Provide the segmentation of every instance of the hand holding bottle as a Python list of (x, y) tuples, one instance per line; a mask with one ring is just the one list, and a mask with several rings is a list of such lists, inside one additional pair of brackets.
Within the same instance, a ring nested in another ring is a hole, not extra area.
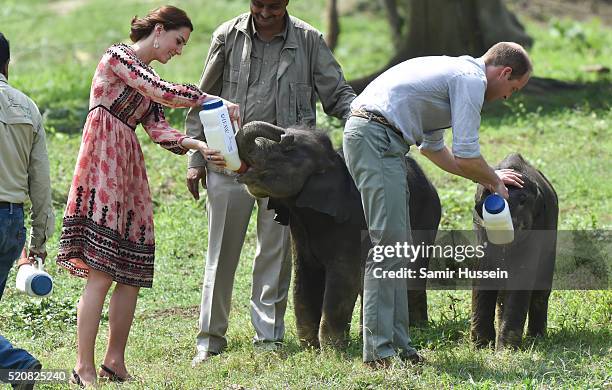
[(209, 147), (205, 142), (200, 141), (200, 143), (198, 146), (198, 150), (202, 155), (206, 161), (214, 164), (223, 168), (227, 165), (225, 159), (219, 150), (214, 149)]

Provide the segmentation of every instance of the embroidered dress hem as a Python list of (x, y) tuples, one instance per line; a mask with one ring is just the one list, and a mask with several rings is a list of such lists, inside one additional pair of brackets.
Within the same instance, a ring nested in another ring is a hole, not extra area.
[(59, 243), (60, 249), (57, 259), (57, 264), (68, 270), (72, 275), (87, 279), (90, 268), (109, 274), (114, 281), (124, 284), (139, 287), (151, 288), (153, 280), (155, 245), (140, 244), (121, 238), (118, 232), (105, 226), (100, 225), (85, 217), (65, 217), (63, 221), (64, 227), (63, 233)]

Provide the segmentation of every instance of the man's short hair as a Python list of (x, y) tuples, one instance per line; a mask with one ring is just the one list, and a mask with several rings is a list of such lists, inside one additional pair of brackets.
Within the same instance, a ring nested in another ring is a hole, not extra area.
[(532, 64), (528, 54), (522, 46), (513, 42), (499, 42), (491, 47), (483, 56), (486, 65), (510, 67), (512, 68), (511, 79), (518, 79), (522, 77), (527, 73), (532, 72)]
[(10, 49), (9, 42), (6, 38), (3, 33), (0, 32), (0, 69), (3, 69), (6, 64), (10, 58)]
[(3, 33), (0, 32), (0, 71), (2, 71), (9, 60), (10, 58), (10, 49), (9, 42), (6, 38)]

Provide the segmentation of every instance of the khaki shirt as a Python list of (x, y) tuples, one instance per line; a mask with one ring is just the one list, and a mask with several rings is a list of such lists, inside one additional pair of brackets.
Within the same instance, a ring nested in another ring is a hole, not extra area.
[(256, 120), (276, 124), (276, 99), (270, 99), (269, 96), (275, 96), (278, 83), (276, 77), (278, 69), (281, 53), (287, 33), (287, 25), (281, 33), (275, 35), (271, 41), (267, 42), (261, 39), (256, 30), (255, 24), (253, 22), (251, 27), (253, 32), (252, 37), (251, 62), (247, 95), (245, 102), (244, 117), (240, 118), (246, 123)]
[(54, 215), (52, 206), (48, 155), (45, 142), (45, 134), (40, 113), (33, 101), (24, 94), (9, 85), (5, 76), (0, 73), (0, 202), (23, 203), (29, 195), (32, 206), (31, 213), (32, 227), (30, 241), (30, 248), (40, 251), (46, 250), (46, 242), (53, 233), (54, 225)]
[[(348, 117), (350, 104), (356, 95), (343, 76), (342, 70), (324, 41), (321, 32), (297, 18), (288, 16), (286, 36), (280, 54), (276, 76), (276, 84), (275, 95), (266, 97), (276, 105), (276, 124), (282, 127), (301, 126), (312, 127), (316, 126), (316, 102), (318, 97), (326, 114), (343, 119)], [(258, 65), (253, 63), (251, 54), (253, 45), (252, 18), (249, 12), (222, 24), (214, 33), (200, 82), (200, 89), (206, 93), (213, 94), (240, 105), (241, 118), (245, 119), (245, 111), (249, 89), (251, 67)], [(191, 108), (187, 114), (186, 123), (187, 135), (202, 140), (204, 139), (202, 126), (198, 116), (200, 108)], [(200, 153), (194, 153), (189, 159), (189, 167), (197, 167), (206, 166), (206, 162)], [(213, 163), (207, 167), (219, 171)], [(260, 120), (254, 116), (248, 120)]]

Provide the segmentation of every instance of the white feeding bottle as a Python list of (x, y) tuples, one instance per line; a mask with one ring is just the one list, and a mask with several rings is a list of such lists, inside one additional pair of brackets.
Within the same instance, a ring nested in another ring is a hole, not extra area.
[(227, 169), (235, 171), (239, 169), (241, 165), (241, 161), (239, 157), (235, 136), (228, 110), (221, 99), (214, 99), (204, 103), (199, 114), (200, 119), (203, 126), (206, 142), (209, 148), (219, 150), (225, 159)]
[(30, 296), (33, 297), (43, 298), (51, 294), (53, 287), (53, 280), (51, 276), (43, 270), (43, 266), (42, 259), (35, 256), (36, 262), (35, 264), (31, 263), (24, 264), (19, 267), (16, 278), (16, 286), (17, 290)]
[(512, 242), (514, 238), (514, 232), (513, 225), (508, 203), (503, 197), (497, 194), (490, 194), (485, 200), (482, 212), (485, 230), (486, 230), (488, 239), (491, 243), (498, 245), (504, 245)]

